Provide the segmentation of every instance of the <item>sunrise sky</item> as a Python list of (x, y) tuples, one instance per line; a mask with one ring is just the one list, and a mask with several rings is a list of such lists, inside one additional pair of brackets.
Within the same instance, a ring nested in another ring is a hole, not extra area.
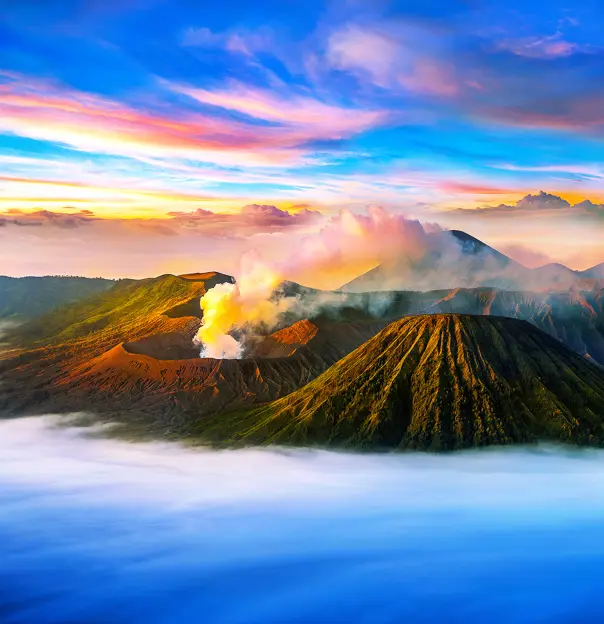
[(14, 275), (59, 273), (141, 277), (167, 272), (218, 270), (234, 273), (242, 253), (254, 248), (270, 258), (293, 253), (298, 240), (319, 229), (343, 209), (363, 215), (369, 206), (381, 206), (393, 214), (467, 231), (531, 266), (558, 260), (580, 270), (604, 261), (604, 7), (600, 0), (529, 2), (522, 0), (433, 0), (394, 2), (379, 0), (212, 2), (185, 0), (33, 0), (0, 3), (0, 273)]

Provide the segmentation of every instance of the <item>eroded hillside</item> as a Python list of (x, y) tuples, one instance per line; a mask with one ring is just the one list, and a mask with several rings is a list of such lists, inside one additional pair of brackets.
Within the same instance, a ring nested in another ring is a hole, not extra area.
[(222, 444), (293, 444), (366, 448), (408, 448), (430, 450), (447, 450), (496, 444), (523, 443), (544, 439), (577, 444), (601, 445), (604, 441), (604, 372), (557, 341), (526, 322), (501, 317), (439, 314), (407, 317), (393, 323), (303, 388), (267, 406), (248, 413), (200, 420), (196, 429), (197, 436)]

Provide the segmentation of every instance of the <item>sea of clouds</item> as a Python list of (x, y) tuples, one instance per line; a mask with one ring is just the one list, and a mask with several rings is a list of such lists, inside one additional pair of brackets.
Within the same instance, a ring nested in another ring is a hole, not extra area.
[(409, 454), (351, 454), (309, 450), (265, 449), (210, 451), (159, 443), (134, 444), (89, 435), (91, 430), (60, 426), (56, 417), (0, 420), (0, 620), (4, 623), (126, 622), (227, 624), (231, 623), (556, 622), (595, 622), (604, 620), (601, 572), (604, 561), (604, 452), (557, 448), (507, 449), (445, 455)]

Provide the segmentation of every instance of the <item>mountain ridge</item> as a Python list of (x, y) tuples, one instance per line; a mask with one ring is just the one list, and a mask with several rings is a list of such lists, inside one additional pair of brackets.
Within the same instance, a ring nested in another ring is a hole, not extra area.
[(0, 319), (10, 318), (21, 319), (29, 319), (49, 312), (63, 305), (73, 303), (94, 295), (107, 291), (114, 287), (117, 281), (103, 278), (91, 278), (75, 276), (32, 276), (18, 277), (0, 276)]
[(356, 448), (384, 448), (432, 450), (449, 450), (495, 444), (526, 443), (543, 439), (576, 444), (601, 445), (604, 441), (604, 372), (529, 323), (508, 318), (449, 314), (406, 317), (391, 324), (303, 388), (269, 405), (235, 417), (212, 418), (198, 424), (196, 435), (221, 444), (297, 444)]
[(452, 240), (458, 247), (457, 254), (452, 256), (435, 251), (427, 254), (419, 263), (409, 264), (406, 260), (383, 263), (341, 286), (339, 290), (346, 292), (356, 292), (402, 290), (430, 290), (455, 287), (464, 287), (468, 288), (487, 287), (515, 290), (544, 291), (564, 290), (573, 287), (583, 288), (604, 277), (604, 263), (583, 271), (575, 271), (562, 264), (553, 262), (531, 269), (514, 260), (473, 236), (461, 230), (446, 230), (429, 236), (441, 238), (443, 248), (448, 250)]

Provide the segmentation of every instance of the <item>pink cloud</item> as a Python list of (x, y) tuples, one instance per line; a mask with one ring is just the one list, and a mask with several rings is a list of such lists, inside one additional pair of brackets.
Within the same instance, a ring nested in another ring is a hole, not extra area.
[(361, 71), (367, 73), (375, 83), (381, 86), (387, 86), (390, 82), (400, 51), (400, 44), (394, 39), (380, 32), (370, 30), (353, 24), (333, 33), (328, 42), (327, 59), (334, 68), (354, 72)]
[(376, 86), (392, 88), (399, 86), (408, 91), (425, 95), (452, 96), (457, 94), (461, 84), (455, 76), (455, 67), (443, 61), (435, 55), (427, 54), (421, 44), (429, 34), (418, 29), (404, 28), (393, 29), (384, 25), (365, 27), (355, 24), (351, 24), (333, 33), (328, 41), (327, 59), (333, 68), (354, 73), (361, 77), (368, 76)]
[(249, 87), (238, 82), (231, 82), (227, 89), (211, 90), (199, 89), (183, 85), (169, 84), (170, 88), (176, 92), (184, 94), (203, 104), (243, 114), (251, 118), (273, 122), (280, 125), (279, 131), (299, 142), (316, 139), (337, 139), (350, 136), (386, 122), (388, 114), (384, 111), (356, 109), (323, 102), (307, 96), (299, 95), (279, 96), (275, 92)]
[(320, 212), (304, 208), (300, 211), (295, 213), (280, 209), (273, 205), (250, 204), (243, 207), (239, 213), (216, 213), (202, 209), (198, 209), (192, 212), (169, 212), (169, 224), (175, 227), (197, 231), (206, 236), (226, 237), (241, 236), (248, 236), (260, 233), (278, 232), (291, 228), (306, 226), (319, 222), (323, 217)]
[(447, 193), (477, 195), (501, 195), (508, 194), (513, 191), (509, 190), (482, 184), (468, 183), (446, 180), (438, 183), (439, 189)]
[(566, 41), (559, 38), (559, 33), (548, 37), (526, 37), (502, 39), (496, 43), (496, 49), (510, 52), (518, 56), (541, 59), (554, 59), (569, 56), (583, 50), (581, 47), (571, 42)]
[(289, 166), (303, 159), (308, 150), (304, 145), (315, 140), (344, 138), (385, 121), (385, 114), (377, 111), (354, 110), (326, 104), (308, 97), (280, 97), (239, 86), (233, 91), (213, 92), (191, 89), (190, 94), (198, 100), (216, 106), (245, 113), (260, 119), (271, 119), (279, 123), (278, 127), (230, 119), (206, 113), (194, 113), (172, 107), (154, 111), (149, 111), (61, 86), (3, 72), (0, 76), (0, 130), (22, 136), (66, 144), (81, 150), (146, 158), (180, 157), (221, 164)]
[(0, 213), (0, 227), (7, 228), (11, 226), (51, 226), (63, 229), (72, 229), (82, 225), (93, 226), (95, 230), (105, 231), (109, 230), (115, 233), (133, 231), (141, 235), (182, 236), (192, 234), (209, 238), (237, 238), (254, 236), (260, 234), (273, 234), (308, 227), (320, 223), (324, 216), (318, 211), (305, 208), (295, 212), (280, 209), (273, 205), (252, 204), (243, 207), (238, 213), (219, 213), (200, 208), (193, 211), (174, 211), (163, 217), (145, 219), (141, 218), (99, 218), (90, 210), (77, 211), (66, 209), (61, 212), (47, 210), (25, 211), (18, 209), (10, 209)]
[(442, 64), (427, 60), (418, 60), (415, 64), (411, 72), (399, 76), (399, 81), (401, 85), (410, 91), (425, 94), (445, 96), (455, 96), (459, 91), (459, 86), (457, 82), (450, 77), (454, 75), (454, 69)]
[(500, 247), (500, 251), (514, 260), (529, 268), (535, 268), (553, 262), (552, 258), (546, 254), (538, 250), (533, 249), (527, 246), (516, 244), (510, 244)]

